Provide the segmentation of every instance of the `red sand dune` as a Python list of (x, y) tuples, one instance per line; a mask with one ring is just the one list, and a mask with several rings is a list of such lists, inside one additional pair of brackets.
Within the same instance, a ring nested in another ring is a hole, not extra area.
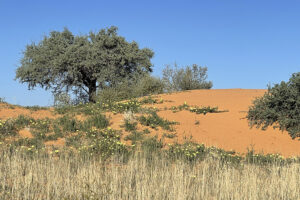
[[(222, 148), (226, 150), (234, 150), (243, 153), (247, 152), (247, 148), (253, 148), (256, 153), (279, 153), (285, 156), (300, 156), (300, 142), (298, 139), (292, 140), (287, 132), (283, 132), (277, 129), (269, 128), (265, 131), (254, 128), (250, 129), (247, 119), (245, 119), (246, 113), (249, 107), (254, 99), (263, 95), (267, 90), (247, 89), (216, 89), (214, 90), (198, 90), (182, 92), (183, 93), (160, 95), (165, 100), (170, 100), (174, 102), (164, 104), (157, 106), (161, 108), (181, 105), (186, 101), (187, 105), (208, 106), (218, 106), (219, 110), (229, 110), (228, 112), (218, 113), (209, 113), (206, 115), (199, 115), (186, 111), (174, 113), (168, 110), (159, 112), (159, 115), (168, 119), (180, 122), (180, 125), (176, 126), (179, 142), (183, 141), (184, 136), (192, 136), (192, 140), (210, 146), (214, 146)], [(199, 120), (199, 124), (195, 125), (195, 120)]]
[[(203, 143), (208, 146), (213, 146), (229, 150), (234, 150), (237, 152), (244, 153), (253, 148), (256, 153), (279, 153), (286, 157), (295, 156), (300, 156), (300, 142), (298, 139), (292, 140), (288, 133), (280, 131), (277, 129), (269, 128), (265, 131), (254, 128), (250, 129), (248, 122), (245, 118), (248, 108), (254, 99), (263, 95), (267, 90), (247, 89), (216, 89), (212, 90), (196, 90), (177, 93), (158, 95), (164, 100), (163, 104), (152, 105), (162, 110), (157, 113), (162, 117), (181, 123), (175, 126), (177, 136), (173, 139), (166, 139), (166, 143), (184, 142), (185, 138), (192, 138), (192, 141)], [(6, 119), (12, 117), (16, 117), (21, 114), (28, 115), (37, 118), (44, 118), (46, 117), (53, 118), (60, 117), (52, 112), (53, 109), (47, 110), (31, 111), (18, 106), (13, 109), (7, 104), (0, 104), (0, 119)], [(228, 112), (218, 113), (209, 113), (205, 115), (198, 115), (185, 110), (174, 113), (170, 110), (164, 110), (169, 107), (181, 105), (185, 102), (191, 106), (216, 106), (221, 110), (228, 110)], [(111, 116), (111, 127), (117, 129), (121, 129), (120, 127), (123, 123), (124, 118), (122, 114), (115, 115), (107, 113), (108, 116)], [(158, 134), (161, 136), (164, 131), (157, 131), (151, 130), (151, 134)], [(22, 130), (21, 137), (28, 137), (26, 130)], [(58, 141), (49, 142), (61, 145), (64, 141), (62, 139)], [(124, 137), (129, 133), (124, 133)], [(140, 124), (139, 128), (143, 128)]]

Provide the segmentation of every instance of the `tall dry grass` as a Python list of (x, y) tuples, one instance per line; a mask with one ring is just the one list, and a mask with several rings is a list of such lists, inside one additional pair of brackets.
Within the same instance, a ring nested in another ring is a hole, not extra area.
[(283, 166), (261, 166), (248, 164), (241, 166), (234, 166), (230, 164), (223, 164), (216, 160), (209, 158), (193, 165), (180, 161), (172, 162), (161, 155), (151, 157), (141, 154), (137, 154), (131, 158), (126, 164), (123, 164), (116, 159), (109, 162), (98, 161), (94, 159), (83, 159), (78, 156), (66, 156), (58, 158), (39, 155), (31, 158), (20, 153), (2, 152), (0, 159), (0, 199), (88, 199), (115, 199), (119, 200), (134, 199), (156, 199), (160, 200), (165, 199), (179, 200), (190, 199), (237, 199), (241, 200), (268, 199), (272, 200), (277, 199), (300, 199), (300, 168), (299, 164), (294, 164)]

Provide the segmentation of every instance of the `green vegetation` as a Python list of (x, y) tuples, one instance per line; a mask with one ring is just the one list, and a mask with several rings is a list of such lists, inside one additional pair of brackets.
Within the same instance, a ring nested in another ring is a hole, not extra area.
[[(259, 199), (282, 197), (284, 193), (288, 199), (297, 199), (299, 195), (299, 187), (293, 183), (299, 183), (299, 172), (300, 158), (285, 158), (277, 154), (262, 155), (250, 150), (247, 154), (243, 155), (213, 147), (209, 147), (189, 141), (181, 143), (166, 144), (165, 139), (175, 139), (176, 135), (172, 126), (176, 124), (160, 117), (154, 109), (144, 108), (145, 104), (151, 105), (160, 103), (165, 100), (148, 97), (139, 100), (133, 100), (118, 102), (89, 104), (79, 104), (75, 106), (66, 106), (58, 107), (56, 111), (63, 115), (55, 119), (35, 119), (21, 115), (17, 119), (0, 120), (0, 152), (1, 156), (0, 168), (6, 170), (1, 170), (0, 177), (6, 177), (0, 184), (0, 198), (7, 199), (68, 199), (101, 199), (105, 196), (109, 199), (124, 199), (137, 198), (140, 193), (131, 192), (129, 197), (120, 191), (120, 182), (124, 190), (143, 191), (141, 199), (155, 198), (159, 199), (188, 197), (196, 199), (200, 196), (204, 199), (212, 198), (229, 199), (247, 199), (248, 195), (256, 194)], [(122, 131), (115, 130), (109, 127), (109, 118), (105, 118), (104, 112), (124, 113), (124, 121), (123, 127), (129, 134), (122, 138)], [(17, 136), (17, 131), (27, 127), (35, 138), (17, 138), (10, 142), (6, 139)], [(161, 127), (164, 131), (161, 137), (152, 135), (147, 127), (141, 131), (137, 129), (139, 123), (145, 126), (153, 128)], [(176, 107), (175, 111), (186, 110), (200, 114), (204, 114), (200, 108), (192, 107), (185, 104)], [(45, 146), (45, 141), (53, 141), (64, 137), (66, 142), (64, 147)], [(265, 186), (265, 181), (281, 184), (270, 188)], [(164, 187), (177, 188), (176, 192), (172, 193), (173, 189), (159, 189), (158, 184), (164, 184)], [(219, 192), (221, 188), (225, 191), (230, 191), (231, 197)], [(213, 108), (204, 108), (208, 112), (219, 112)], [(260, 193), (250, 194), (252, 190), (258, 190), (258, 186)], [(76, 114), (82, 115), (82, 120), (76, 119)], [(121, 139), (132, 142), (126, 145)], [(187, 187), (179, 187), (183, 182)], [(44, 187), (49, 188), (49, 192), (45, 192)], [(182, 196), (178, 196), (178, 192), (182, 192)], [(264, 182), (260, 181), (264, 176)], [(234, 192), (238, 186), (238, 192)], [(71, 189), (77, 187), (76, 191)]]
[(150, 126), (151, 128), (156, 129), (158, 126), (165, 130), (173, 131), (173, 128), (170, 126), (173, 125), (178, 124), (178, 122), (171, 122), (158, 116), (156, 112), (151, 112), (148, 116), (144, 116), (144, 115), (138, 118), (138, 119), (142, 125), (146, 126)]
[[(200, 161), (206, 158), (217, 156), (222, 162), (240, 164), (245, 162), (257, 164), (284, 163), (290, 163), (297, 160), (285, 159), (279, 155), (265, 155), (255, 154), (252, 150), (243, 157), (232, 152), (228, 152), (214, 148), (189, 142), (182, 144), (176, 144), (165, 146), (163, 138), (176, 139), (176, 133), (173, 126), (179, 123), (169, 121), (160, 117), (155, 109), (142, 107), (146, 104), (150, 105), (162, 103), (165, 100), (155, 98), (148, 96), (139, 100), (133, 99), (127, 101), (106, 103), (98, 102), (94, 104), (90, 103), (73, 106), (63, 106), (56, 108), (56, 112), (63, 115), (55, 119), (35, 119), (21, 115), (14, 119), (1, 120), (0, 123), (1, 144), (9, 137), (16, 137), (18, 132), (26, 127), (32, 134), (34, 138), (18, 138), (10, 143), (10, 148), (16, 149), (20, 147), (27, 148), (30, 153), (44, 149), (45, 147), (44, 143), (48, 141), (54, 141), (60, 138), (65, 138), (67, 149), (73, 153), (88, 156), (97, 156), (102, 159), (106, 159), (116, 155), (127, 157), (137, 149), (141, 149), (148, 152), (153, 151), (165, 152), (171, 160), (178, 159), (190, 162)], [(120, 113), (124, 113), (124, 123), (122, 126), (129, 134), (124, 137), (125, 141), (131, 141), (132, 146), (128, 146), (121, 142), (122, 131), (118, 131), (109, 127), (109, 119), (105, 117), (104, 112)], [(217, 108), (189, 106), (186, 102), (182, 105), (170, 108), (175, 112), (185, 110), (198, 114), (202, 114), (220, 112)], [(138, 123), (142, 125), (157, 130), (159, 126), (165, 131), (160, 138), (149, 135), (150, 131), (147, 128), (141, 131), (137, 129)], [(83, 119), (79, 120), (74, 117), (78, 114), (82, 115)], [(135, 113), (141, 114), (136, 118)], [(58, 155), (58, 151), (54, 154)], [(57, 148), (52, 151), (57, 151)]]
[(13, 136), (17, 134), (17, 129), (15, 125), (15, 121), (11, 119), (9, 120), (0, 120), (0, 134), (1, 134), (0, 136), (1, 138), (7, 136)]
[[(207, 68), (195, 64), (181, 68), (167, 66), (163, 71), (163, 79), (151, 76), (153, 51), (147, 48), (140, 49), (136, 42), (128, 42), (122, 37), (118, 35), (116, 26), (98, 31), (100, 32), (76, 36), (66, 29), (61, 32), (53, 31), (40, 42), (27, 45), (20, 65), (16, 73), (16, 78), (22, 83), (27, 83), (29, 90), (39, 86), (54, 93), (55, 113), (61, 115), (54, 119), (36, 119), (21, 115), (14, 119), (0, 120), (0, 169), (0, 177), (5, 177), (0, 182), (0, 199), (187, 199), (299, 199), (299, 170), (300, 158), (285, 158), (278, 154), (257, 154), (251, 149), (244, 155), (188, 141), (181, 143), (174, 142), (177, 135), (173, 126), (179, 122), (169, 121), (159, 116), (155, 107), (146, 107), (142, 105), (162, 104), (165, 100), (154, 98), (150, 95), (180, 91), (212, 88), (212, 82), (207, 80)], [(250, 125), (265, 128), (271, 126), (288, 131), (292, 138), (300, 137), (300, 73), (295, 73), (287, 83), (283, 82), (270, 88), (264, 96), (255, 100), (247, 115)], [(196, 114), (219, 113), (218, 107), (205, 107), (191, 106), (186, 103), (169, 108), (174, 112), (185, 110)], [(110, 118), (105, 116), (105, 112), (124, 115), (124, 122), (121, 126), (126, 132), (126, 136), (122, 138), (123, 132), (110, 127)], [(23, 139), (18, 133), (22, 129), (29, 130), (33, 137)], [(54, 142), (60, 138), (66, 142), (60, 146), (46, 146), (45, 142)], [(31, 106), (26, 108), (33, 112), (49, 109), (45, 107)], [(159, 127), (165, 132), (153, 136), (153, 131), (157, 131)], [(141, 126), (151, 127), (152, 135), (147, 127), (141, 131), (137, 128)], [(195, 125), (201, 126), (199, 121), (195, 119)], [(4, 98), (0, 98), (0, 103), (5, 103)], [(275, 185), (271, 190), (266, 185)], [(169, 145), (164, 141), (173, 141)]]
[(206, 115), (208, 113), (213, 113), (228, 112), (227, 110), (221, 111), (218, 110), (218, 107), (209, 107), (211, 106), (205, 107), (192, 106), (188, 105), (185, 101), (183, 105), (180, 105), (176, 107), (177, 106), (172, 106), (171, 109), (174, 113), (180, 111), (185, 110), (196, 113), (197, 114), (202, 114)]
[(179, 69), (175, 63), (175, 67), (171, 68), (170, 66), (166, 66), (164, 70), (163, 71), (163, 80), (165, 84), (166, 89), (168, 92), (181, 91), (189, 90), (202, 89), (208, 89), (212, 88), (212, 82), (210, 81), (206, 81), (207, 77), (207, 67), (201, 67), (196, 64), (193, 64), (192, 67), (188, 66)]
[(270, 126), (284, 130), (288, 131), (290, 136), (294, 139), (295, 138), (300, 137), (300, 73), (294, 73), (287, 83), (283, 81), (279, 84), (276, 84), (272, 87), (269, 86), (268, 91), (263, 97), (257, 99), (253, 102), (253, 106), (250, 107), (248, 113), (247, 118), (251, 127), (255, 126), (258, 128), (262, 128), (263, 130)]
[(131, 122), (130, 120), (126, 119), (124, 120), (124, 124), (125, 125), (121, 126), (125, 128), (125, 131), (133, 131), (137, 130), (137, 124), (139, 123), (135, 122)]
[(177, 134), (175, 133), (163, 133), (162, 137), (169, 138), (171, 139), (177, 137)]
[(82, 35), (74, 36), (66, 27), (62, 32), (56, 31), (50, 32), (49, 36), (45, 36), (42, 41), (35, 43), (26, 46), (20, 67), (17, 69), (16, 78), (22, 83), (27, 83), (29, 90), (39, 86), (47, 90), (51, 89), (54, 94), (58, 95), (64, 92), (72, 91), (78, 98), (87, 100), (90, 102), (95, 102), (96, 93), (98, 89), (101, 90), (107, 87), (112, 87), (118, 85), (123, 79), (127, 79), (136, 74), (146, 74), (152, 71), (152, 65), (150, 61), (154, 54), (150, 49), (146, 48), (140, 49), (136, 42), (127, 42), (124, 37), (118, 36), (116, 27), (111, 27), (107, 29), (103, 29), (96, 33), (91, 32), (87, 35)]
[(47, 108), (49, 107), (43, 107), (35, 105), (36, 106), (25, 106), (24, 108), (28, 109), (32, 111), (45, 110), (49, 109)]
[(0, 98), (0, 103), (6, 103), (5, 98), (1, 97)]
[(163, 81), (159, 78), (154, 77), (149, 75), (150, 74), (138, 74), (140, 75), (135, 75), (129, 79), (121, 80), (118, 84), (113, 86), (114, 87), (107, 87), (100, 91), (98, 91), (96, 99), (99, 101), (108, 103), (115, 102), (128, 99), (140, 97), (148, 95), (159, 94), (164, 92), (164, 85)]
[[(127, 42), (124, 37), (119, 36), (117, 32), (117, 27), (112, 26), (106, 29), (102, 29), (98, 32), (91, 32), (86, 35), (75, 35), (66, 28), (62, 31), (52, 31), (40, 41), (26, 46), (20, 65), (17, 69), (15, 79), (28, 84), (28, 89), (33, 89), (38, 86), (53, 92), (55, 106), (62, 106), (76, 104), (83, 102), (93, 102), (100, 101), (105, 102), (120, 101), (126, 99), (139, 97), (167, 92), (180, 91), (198, 89), (209, 89), (213, 86), (211, 81), (206, 81), (207, 77), (207, 68), (199, 66), (195, 64), (178, 69), (176, 64), (174, 70), (168, 65), (164, 70), (162, 79), (149, 75), (152, 71), (152, 66), (151, 59), (155, 53), (147, 48), (140, 49), (136, 42)], [(38, 107), (27, 108), (34, 110), (43, 109)], [(0, 102), (4, 101), (1, 97)]]

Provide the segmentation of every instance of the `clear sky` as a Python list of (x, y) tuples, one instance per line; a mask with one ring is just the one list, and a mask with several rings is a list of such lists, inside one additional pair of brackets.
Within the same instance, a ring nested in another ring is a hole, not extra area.
[(136, 40), (141, 48), (146, 47), (150, 48), (156, 53), (152, 61), (154, 68), (154, 75), (160, 76), (164, 66), (175, 62), (180, 66), (195, 64), (208, 67), (208, 77), (214, 84), (214, 89), (231, 88), (260, 89), (265, 88), (270, 84), (287, 81), (292, 73), (300, 71), (300, 1), (296, 0), (196, 0), (147, 0), (121, 0), (117, 1), (87, 0), (82, 1), (70, 0), (0, 0), (0, 96), (5, 98), (9, 103), (24, 105), (52, 105), (53, 101), (51, 93), (38, 89), (31, 91), (27, 91), (27, 85), (14, 81), (15, 71), (22, 56), (22, 52), (27, 44), (39, 41), (52, 30), (62, 31), (63, 27), (67, 27), (75, 34), (86, 34), (90, 31), (96, 31), (113, 25), (119, 27), (119, 35), (123, 36), (129, 41)]

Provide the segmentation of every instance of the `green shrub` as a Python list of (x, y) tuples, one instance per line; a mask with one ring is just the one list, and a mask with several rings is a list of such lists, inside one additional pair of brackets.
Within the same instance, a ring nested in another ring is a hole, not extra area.
[(36, 121), (32, 118), (27, 116), (21, 115), (20, 115), (15, 119), (11, 119), (14, 121), (14, 125), (17, 129), (21, 129), (25, 127), (25, 126), (29, 126), (30, 125), (34, 122)]
[(131, 140), (132, 142), (132, 144), (136, 144), (137, 141), (139, 141), (143, 140), (144, 136), (144, 133), (142, 132), (137, 131), (133, 131), (133, 132), (126, 136), (124, 139), (124, 140), (128, 141), (126, 140)]
[(153, 76), (147, 75), (146, 75), (139, 80), (136, 85), (136, 88), (134, 88), (135, 92), (134, 92), (137, 96), (138, 97), (149, 95), (158, 94), (160, 94), (164, 92), (165, 85), (163, 81), (159, 78)]
[(124, 127), (126, 131), (130, 131), (129, 132), (137, 130), (137, 122), (130, 122), (130, 120), (126, 119), (124, 121), (124, 125), (121, 126)]
[(251, 127), (255, 126), (258, 128), (262, 128), (263, 130), (270, 126), (273, 126), (273, 128), (278, 128), (283, 131), (284, 130), (288, 131), (290, 135), (293, 139), (300, 136), (300, 72), (298, 73), (294, 73), (287, 83), (283, 81), (279, 84), (276, 84), (272, 87), (269, 86), (267, 93), (265, 93), (263, 97), (258, 98), (254, 101), (252, 106), (250, 107), (246, 118), (249, 120), (249, 124)]
[(169, 145), (169, 149), (167, 151), (168, 154), (171, 159), (183, 159), (188, 161), (203, 160), (207, 154), (207, 152), (206, 148), (202, 143), (201, 145), (191, 142), (186, 142), (183, 144), (178, 144)]
[(177, 91), (181, 91), (199, 89), (208, 89), (212, 88), (212, 82), (210, 81), (206, 81), (207, 77), (207, 67), (202, 67), (195, 64), (191, 65), (193, 67), (187, 66), (184, 68), (178, 69), (176, 63), (174, 68), (169, 67), (171, 66), (166, 66), (163, 71), (163, 81), (165, 85), (165, 90), (169, 92)]
[(150, 137), (147, 138), (142, 141), (141, 146), (142, 150), (146, 152), (147, 153), (151, 153), (160, 151), (164, 146), (163, 142), (163, 138), (159, 139), (158, 138), (157, 134), (156, 136)]
[(5, 98), (4, 97), (0, 97), (0, 103), (6, 103)]
[[(94, 155), (100, 156), (102, 159), (106, 159), (113, 155), (117, 154), (122, 155), (127, 154), (128, 152), (126, 145), (121, 142), (120, 141), (120, 131), (117, 131), (110, 128), (100, 130), (94, 129), (90, 130), (87, 134), (87, 136), (89, 139), (88, 144), (79, 146), (78, 151), (83, 154)], [(69, 144), (76, 141), (69, 140), (68, 143)], [(73, 140), (74, 140), (79, 139), (77, 138), (73, 138)]]
[(138, 119), (142, 125), (146, 126), (150, 126), (151, 128), (155, 129), (159, 126), (165, 130), (173, 131), (172, 125), (177, 124), (179, 123), (177, 122), (171, 122), (158, 116), (159, 115), (155, 112), (151, 112), (150, 115), (146, 116), (144, 116), (144, 115), (138, 118)]
[(75, 132), (75, 131), (80, 129), (80, 126), (78, 122), (74, 119), (72, 119), (67, 116), (62, 116), (64, 117), (59, 118), (56, 120), (57, 122), (62, 128), (64, 132)]
[(24, 108), (28, 109), (32, 111), (46, 110), (49, 108), (45, 107), (44, 107), (36, 105), (34, 106), (25, 106)]
[(98, 91), (97, 97), (97, 101), (100, 101), (106, 103), (110, 103), (127, 99), (135, 98), (143, 96), (155, 94), (159, 94), (164, 92), (164, 85), (163, 81), (158, 78), (152, 76), (147, 74), (143, 74), (145, 75), (137, 75), (133, 78), (129, 79), (124, 79), (123, 81), (119, 81), (119, 83), (113, 86), (107, 87), (106, 87), (100, 91)]
[(213, 113), (228, 112), (228, 110), (221, 110), (223, 111), (218, 110), (218, 107), (209, 107), (211, 106), (204, 107), (192, 106), (188, 105), (185, 101), (185, 103), (176, 107), (177, 106), (172, 106), (171, 108), (172, 112), (175, 112), (173, 113), (180, 111), (185, 110), (196, 113), (197, 114), (202, 114), (206, 115), (208, 113)]
[(10, 136), (14, 136), (16, 135), (18, 130), (15, 125), (15, 121), (13, 119), (10, 119), (6, 120), (0, 120), (0, 137)]
[(31, 151), (31, 150), (40, 149), (44, 147), (43, 141), (38, 138), (21, 138), (19, 139), (15, 141), (14, 140), (11, 146), (22, 146), (30, 148), (31, 149), (25, 149)]
[(245, 161), (248, 163), (264, 165), (271, 164), (281, 164), (288, 163), (289, 161), (284, 159), (280, 154), (269, 154), (265, 155), (261, 154), (256, 154), (255, 155), (254, 150), (248, 150), (248, 151), (245, 157)]
[(84, 127), (86, 130), (91, 128), (94, 127), (100, 129), (106, 128), (109, 124), (109, 120), (104, 116), (106, 115), (98, 114), (96, 115), (90, 116), (84, 123)]
[(173, 138), (177, 137), (177, 134), (175, 133), (163, 133), (163, 135), (161, 136), (172, 139)]

